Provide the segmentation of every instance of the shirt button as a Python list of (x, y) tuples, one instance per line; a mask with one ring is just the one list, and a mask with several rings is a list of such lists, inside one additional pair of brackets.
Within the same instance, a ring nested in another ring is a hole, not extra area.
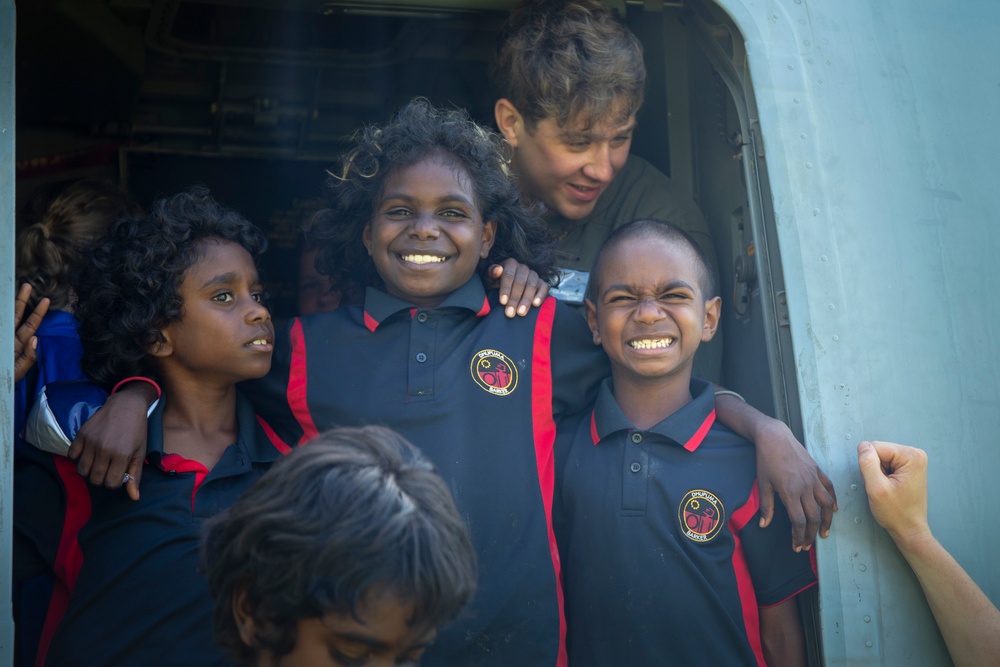
[(421, 323), (423, 323), (427, 321), (428, 317), (427, 313), (423, 312), (419, 312), (417, 316), (417, 321)]
[(630, 470), (634, 473), (638, 473), (641, 469), (641, 467), (640, 463), (636, 462), (632, 462), (630, 466)]
[(423, 363), (427, 360), (427, 356), (425, 353), (421, 352), (416, 355), (416, 359), (419, 363)]
[(641, 434), (639, 433), (632, 433), (631, 438), (632, 442), (637, 444), (641, 442), (643, 438)]

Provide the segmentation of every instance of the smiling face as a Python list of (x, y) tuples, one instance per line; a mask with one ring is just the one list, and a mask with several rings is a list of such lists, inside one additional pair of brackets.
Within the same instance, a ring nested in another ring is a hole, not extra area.
[(270, 367), (274, 334), (269, 312), (262, 302), (263, 291), (253, 259), (243, 247), (235, 243), (219, 239), (202, 241), (199, 247), (201, 255), (185, 272), (178, 291), (183, 302), (181, 319), (162, 328), (164, 343), (155, 345), (150, 353), (157, 358), (165, 379), (189, 375), (204, 384), (215, 382), (225, 386), (242, 380), (264, 376)]
[(588, 125), (584, 119), (571, 119), (561, 128), (554, 119), (539, 120), (530, 131), (523, 118), (507, 100), (499, 100), (496, 109), (497, 122), (501, 131), (515, 150), (512, 161), (526, 194), (545, 204), (547, 208), (570, 220), (579, 220), (592, 212), (599, 198), (626, 163), (635, 126), (635, 114), (623, 120), (612, 119)]
[(484, 222), (475, 200), (474, 190), (467, 173), (439, 155), (432, 155), (413, 165), (397, 169), (387, 177), (372, 220), (363, 232), (363, 241), (389, 293), (421, 307), (430, 308), (437, 306), (449, 295), (467, 282), (475, 274), (480, 260), (486, 258), (493, 244), (496, 225), (491, 221)]
[(677, 377), (686, 389), (695, 352), (700, 344), (713, 338), (718, 323), (720, 303), (719, 297), (706, 300), (702, 292), (706, 270), (689, 247), (679, 242), (656, 236), (626, 238), (604, 251), (599, 268), (590, 278), (596, 281), (593, 302), (587, 299), (587, 318), (594, 336), (594, 342), (603, 346), (612, 364), (613, 379), (616, 388), (622, 383), (650, 384)]
[(295, 634), (296, 642), (291, 653), (277, 658), (264, 651), (258, 656), (258, 667), (396, 667), (402, 665), (415, 665), (436, 634), (433, 628), (411, 626), (413, 605), (390, 594), (381, 595), (371, 592), (363, 598), (357, 610), (357, 617), (349, 613), (329, 613), (319, 618), (305, 618), (298, 621)]

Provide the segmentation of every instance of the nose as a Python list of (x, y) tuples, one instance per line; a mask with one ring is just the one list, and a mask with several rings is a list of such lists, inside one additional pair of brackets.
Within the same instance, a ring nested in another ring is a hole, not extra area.
[(636, 321), (645, 324), (651, 324), (659, 321), (665, 318), (665, 314), (656, 300), (651, 298), (641, 298), (638, 302), (635, 314)]
[(610, 145), (606, 142), (600, 142), (595, 144), (590, 155), (590, 159), (583, 169), (584, 175), (591, 179), (599, 182), (603, 184), (609, 183), (612, 179), (613, 171), (611, 161), (611, 152)]
[(250, 307), (247, 309), (246, 320), (249, 323), (255, 323), (266, 322), (271, 319), (270, 313), (267, 307), (261, 302), (254, 301), (252, 298), (249, 298)]
[(437, 238), (440, 234), (440, 229), (437, 221), (434, 216), (430, 214), (423, 213), (413, 218), (409, 231), (409, 237), (421, 240), (432, 240)]

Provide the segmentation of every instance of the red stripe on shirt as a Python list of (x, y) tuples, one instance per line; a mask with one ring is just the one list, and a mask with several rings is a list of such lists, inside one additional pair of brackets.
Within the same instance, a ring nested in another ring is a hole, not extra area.
[(568, 660), (566, 649), (566, 625), (561, 577), (561, 565), (552, 522), (552, 510), (555, 480), (554, 443), (556, 432), (554, 418), (552, 413), (553, 397), (551, 358), (552, 331), (555, 312), (555, 299), (549, 296), (540, 308), (535, 329), (532, 360), (532, 424), (538, 476), (545, 513), (550, 551), (555, 577), (560, 627), (560, 636), (557, 667), (566, 667)]
[(477, 317), (484, 317), (489, 313), (491, 309), (488, 297), (484, 297), (483, 306), (476, 314)]
[(261, 417), (257, 415), (257, 421), (267, 436), (273, 446), (277, 449), (284, 455), (286, 455), (291, 452), (292, 448), (281, 439), (270, 425)]
[(760, 634), (759, 612), (754, 589), (749, 570), (741, 545), (740, 532), (756, 514), (759, 508), (759, 496), (758, 485), (753, 483), (750, 496), (746, 503), (732, 514), (728, 526), (734, 540), (733, 567), (742, 609), (746, 635), (757, 661), (759, 667), (766, 667)]
[(318, 436), (318, 430), (311, 416), (307, 401), (307, 369), (306, 348), (301, 320), (296, 318), (291, 326), (290, 333), (291, 355), (288, 384), (286, 392), (286, 400), (303, 433), (298, 445)]
[(55, 467), (65, 489), (66, 504), (63, 528), (55, 560), (53, 590), (41, 635), (35, 663), (37, 667), (44, 665), (52, 638), (65, 613), (83, 563), (83, 554), (78, 541), (79, 532), (91, 517), (91, 502), (86, 480), (77, 473), (75, 461), (59, 456), (53, 456)]
[(375, 320), (375, 319), (365, 311), (364, 316), (364, 322), (365, 326), (370, 332), (374, 332), (379, 326), (379, 322)]
[(716, 420), (716, 412), (714, 408), (696, 432), (683, 447), (688, 451), (692, 452), (696, 450), (704, 440)]
[(590, 432), (593, 444), (594, 446), (599, 445), (600, 439), (596, 424), (596, 411), (592, 411), (590, 423)]
[(160, 468), (166, 472), (187, 473), (194, 472), (195, 478), (191, 498), (191, 507), (193, 513), (195, 508), (195, 500), (198, 489), (210, 471), (206, 466), (195, 460), (187, 459), (180, 455), (171, 453), (164, 455), (160, 462)]

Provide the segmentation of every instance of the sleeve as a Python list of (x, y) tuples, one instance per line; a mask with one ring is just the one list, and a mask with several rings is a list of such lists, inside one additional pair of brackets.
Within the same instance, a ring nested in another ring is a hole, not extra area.
[(550, 297), (555, 308), (550, 346), (553, 390), (553, 416), (557, 422), (563, 417), (583, 410), (593, 405), (600, 382), (611, 373), (609, 363), (602, 348), (594, 344), (592, 335), (584, 318), (565, 304)]
[(239, 389), (251, 402), (260, 424), (273, 444), (280, 449), (296, 446), (303, 439), (304, 431), (290, 402), (297, 392), (305, 393), (305, 372), (296, 373), (293, 367), (293, 358), (299, 349), (304, 350), (301, 321), (296, 317), (275, 335), (275, 345), (269, 372), (262, 378), (245, 381), (239, 384)]
[(780, 604), (816, 584), (817, 580), (811, 553), (804, 551), (797, 553), (791, 549), (791, 524), (783, 505), (778, 500), (775, 504), (773, 519), (769, 527), (763, 529), (758, 526), (759, 513), (741, 531), (742, 545), (756, 594), (758, 606), (768, 607)]

